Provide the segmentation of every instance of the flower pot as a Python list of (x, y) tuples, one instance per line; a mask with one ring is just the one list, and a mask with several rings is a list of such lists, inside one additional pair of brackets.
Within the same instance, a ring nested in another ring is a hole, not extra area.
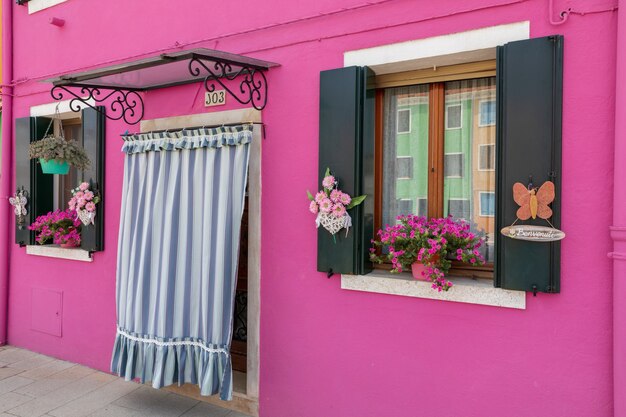
[(69, 173), (70, 166), (67, 161), (51, 160), (44, 160), (43, 158), (39, 158), (43, 174), (54, 174), (65, 175)]
[[(411, 264), (412, 275), (414, 279), (419, 280), (429, 280), (428, 275), (426, 275), (426, 271), (427, 267), (421, 262), (417, 261)], [(424, 272), (424, 274), (421, 273)]]
[(80, 247), (78, 246), (80, 245), (75, 242), (68, 242), (66, 243), (60, 244), (60, 247), (63, 248), (75, 248)]

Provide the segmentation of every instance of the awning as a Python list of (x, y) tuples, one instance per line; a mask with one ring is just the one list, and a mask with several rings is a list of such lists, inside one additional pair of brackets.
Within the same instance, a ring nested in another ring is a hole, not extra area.
[[(67, 97), (71, 98), (70, 108), (75, 111), (80, 111), (79, 102), (95, 108), (94, 104), (109, 103), (109, 112), (105, 116), (115, 121), (121, 119), (130, 124), (137, 124), (143, 118), (143, 100), (140, 93), (150, 90), (198, 82), (203, 82), (207, 93), (222, 90), (242, 104), (251, 104), (255, 109), (262, 110), (267, 102), (267, 82), (264, 72), (279, 64), (220, 51), (201, 48), (185, 51), (161, 54), (157, 56), (87, 71), (63, 75), (46, 81), (54, 84), (50, 94), (56, 100), (61, 100)], [(77, 92), (68, 88), (81, 88)]]

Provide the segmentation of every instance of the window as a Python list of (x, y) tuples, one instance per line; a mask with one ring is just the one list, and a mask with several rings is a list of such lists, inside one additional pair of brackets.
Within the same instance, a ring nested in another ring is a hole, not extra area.
[(495, 170), (495, 144), (481, 144), (478, 148), (478, 171), (491, 171)]
[(462, 106), (459, 102), (458, 104), (454, 104), (446, 105), (446, 113), (445, 117), (446, 123), (446, 129), (462, 129)]
[(397, 129), (396, 133), (400, 134), (407, 133), (411, 133), (411, 108), (407, 109), (401, 109), (397, 111)]
[(496, 104), (495, 100), (484, 100), (479, 102), (479, 127), (494, 126), (496, 118)]
[(480, 211), (479, 209), (480, 216), (492, 217), (495, 216), (495, 192), (479, 192), (480, 204)]
[(402, 156), (397, 158), (396, 165), (396, 179), (411, 179), (413, 176), (413, 158), (410, 156)]
[(464, 155), (461, 153), (451, 153), (444, 156), (444, 177), (449, 178), (462, 178), (464, 171)]
[[(82, 181), (82, 171), (77, 170), (75, 167), (71, 167), (70, 172), (66, 175), (55, 175), (53, 181), (53, 206), (54, 210), (60, 209), (63, 210), (68, 207), (68, 203), (72, 196), (70, 191), (74, 188)], [(64, 120), (60, 123), (54, 119), (54, 131), (59, 133), (62, 128), (65, 140), (74, 140), (83, 146), (82, 127), (80, 118)]]
[[(476, 129), (481, 122), (481, 103), (488, 103), (495, 100), (495, 77), (484, 77), (384, 88), (378, 89), (377, 95), (379, 111), (377, 121), (378, 161), (380, 168), (378, 184), (381, 189), (376, 192), (377, 208), (381, 213), (375, 213), (376, 229), (388, 224), (394, 224), (398, 215), (414, 214), (436, 217), (452, 216), (467, 221), (474, 233), (487, 239), (493, 239), (495, 224), (485, 210), (493, 214), (495, 207), (495, 129)], [(414, 125), (410, 132), (399, 134), (401, 122), (401, 110), (410, 113)], [(483, 255), (492, 259), (493, 244), (483, 246)], [(486, 277), (491, 277), (493, 265), (489, 264), (484, 269)], [(479, 197), (479, 189), (481, 193), (491, 193), (491, 197)], [(492, 205), (479, 210), (481, 202)], [(475, 201), (482, 198), (492, 198), (490, 204), (487, 200)]]

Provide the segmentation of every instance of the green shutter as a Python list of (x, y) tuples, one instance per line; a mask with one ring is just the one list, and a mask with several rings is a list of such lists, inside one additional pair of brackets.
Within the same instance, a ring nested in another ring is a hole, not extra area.
[(104, 178), (105, 148), (104, 144), (105, 136), (105, 124), (104, 107), (98, 107), (98, 110), (90, 108), (82, 109), (82, 119), (83, 146), (91, 162), (90, 166), (87, 170), (83, 171), (83, 180), (91, 183), (91, 188), (95, 193), (99, 194), (102, 200), (98, 205), (94, 225), (82, 226), (81, 233), (81, 248), (90, 252), (101, 251), (104, 249)]
[(26, 208), (27, 212), (23, 224), (18, 224), (16, 219), (16, 233), (15, 242), (21, 246), (35, 244), (34, 233), (28, 230), (28, 226), (34, 221), (36, 217), (47, 213), (53, 209), (53, 175), (46, 175), (41, 172), (38, 161), (29, 159), (29, 143), (42, 139), (52, 119), (41, 117), (27, 117), (16, 119), (15, 130), (15, 177), (17, 189), (24, 189), (28, 200)]
[[(552, 205), (554, 215), (550, 220), (556, 228), (560, 228), (561, 212), (561, 141), (562, 97), (563, 36), (550, 36), (541, 38), (508, 43), (498, 48), (497, 55), (497, 175), (495, 285), (507, 289), (556, 293), (560, 291), (560, 242), (544, 243), (516, 240), (502, 236), (499, 232), (501, 228), (512, 224), (516, 219), (517, 206), (513, 199), (512, 187), (515, 182), (528, 183), (531, 175), (534, 186), (539, 186), (549, 179), (556, 185), (556, 197)], [(547, 225), (544, 220), (535, 219), (523, 223), (528, 224)]]
[(363, 274), (371, 271), (371, 264), (368, 259), (368, 251), (373, 234), (374, 186), (374, 124), (375, 92), (369, 79), (373, 76), (373, 72), (367, 67), (351, 67), (320, 72), (319, 182), (320, 186), (326, 167), (330, 169), (339, 182), (340, 189), (352, 196), (367, 194), (365, 202), (349, 211), (353, 225), (346, 237), (345, 228), (333, 236), (321, 227), (318, 231), (318, 248), (317, 271), (329, 273)]

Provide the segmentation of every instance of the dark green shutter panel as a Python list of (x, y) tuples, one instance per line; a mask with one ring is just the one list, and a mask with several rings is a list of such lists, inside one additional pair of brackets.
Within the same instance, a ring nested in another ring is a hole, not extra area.
[(53, 209), (53, 175), (46, 175), (42, 173), (37, 160), (29, 160), (29, 143), (42, 139), (52, 119), (41, 117), (16, 118), (15, 133), (15, 163), (16, 167), (15, 178), (17, 189), (24, 189), (28, 200), (26, 208), (27, 212), (23, 224), (18, 224), (16, 219), (16, 243), (22, 246), (26, 245), (35, 244), (34, 233), (28, 230), (28, 226), (34, 221), (36, 217), (47, 213)]
[(373, 235), (374, 199), (374, 124), (375, 92), (372, 81), (373, 73), (368, 67), (350, 67), (320, 72), (320, 120), (319, 143), (319, 187), (327, 166), (337, 179), (342, 190), (352, 196), (367, 194), (368, 196), (364, 203), (350, 210), (353, 225), (347, 236), (344, 228), (334, 236), (321, 227), (318, 231), (318, 248), (317, 271), (331, 273), (362, 274), (371, 271), (371, 264), (368, 259), (368, 252)]
[(89, 157), (91, 164), (89, 168), (83, 172), (83, 180), (91, 183), (91, 189), (101, 197), (101, 201), (97, 206), (96, 215), (94, 225), (82, 226), (81, 235), (81, 248), (90, 252), (101, 251), (104, 249), (104, 180), (105, 148), (104, 144), (105, 136), (105, 124), (104, 107), (98, 107), (98, 111), (89, 107), (82, 110), (82, 118), (83, 146)]
[[(542, 243), (516, 240), (502, 236), (499, 231), (502, 227), (510, 225), (515, 221), (517, 206), (513, 199), (512, 187), (516, 181), (528, 185), (530, 175), (535, 187), (550, 179), (556, 185), (556, 197), (551, 206), (554, 214), (550, 220), (556, 228), (560, 228), (561, 212), (561, 140), (562, 94), (563, 36), (547, 37), (508, 43), (497, 49), (497, 173), (495, 285), (507, 289), (556, 293), (560, 291), (560, 242)], [(549, 226), (543, 219), (529, 220), (524, 223)]]

